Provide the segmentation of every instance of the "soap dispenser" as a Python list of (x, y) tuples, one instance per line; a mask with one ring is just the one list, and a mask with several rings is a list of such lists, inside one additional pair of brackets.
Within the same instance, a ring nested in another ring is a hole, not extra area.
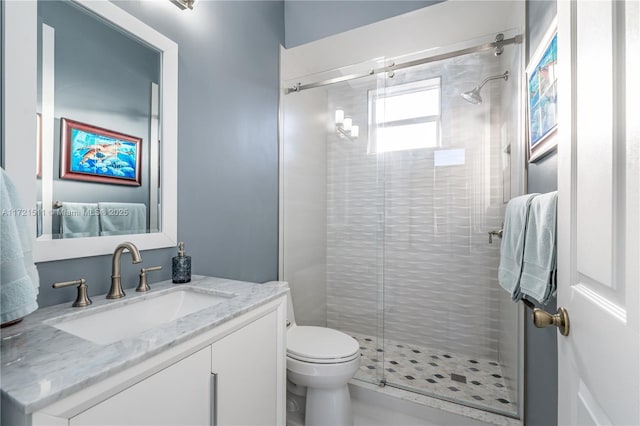
[(178, 247), (178, 255), (172, 258), (172, 279), (173, 283), (186, 283), (191, 281), (191, 256), (185, 256), (184, 242), (179, 242)]

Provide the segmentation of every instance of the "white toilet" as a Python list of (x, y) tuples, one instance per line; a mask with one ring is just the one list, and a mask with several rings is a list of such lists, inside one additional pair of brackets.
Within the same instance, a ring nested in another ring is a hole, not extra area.
[[(360, 365), (360, 350), (358, 342), (350, 336), (337, 330), (321, 327), (296, 325), (291, 295), (288, 298), (287, 327), (287, 425), (294, 425), (302, 420), (306, 426), (353, 426), (353, 418), (350, 397), (347, 385), (348, 381), (354, 376)], [(277, 282), (278, 285), (288, 287), (288, 282)]]

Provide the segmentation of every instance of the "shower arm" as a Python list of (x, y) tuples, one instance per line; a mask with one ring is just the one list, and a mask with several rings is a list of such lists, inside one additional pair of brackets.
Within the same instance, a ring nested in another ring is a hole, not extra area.
[(509, 71), (505, 71), (505, 73), (500, 75), (492, 76), (488, 77), (478, 86), (477, 90), (479, 91), (487, 82), (492, 80), (501, 79), (508, 80), (509, 75)]

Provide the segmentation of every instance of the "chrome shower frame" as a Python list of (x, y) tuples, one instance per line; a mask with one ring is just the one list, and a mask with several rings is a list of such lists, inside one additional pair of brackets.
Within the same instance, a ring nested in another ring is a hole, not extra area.
[(495, 56), (499, 56), (502, 52), (504, 46), (512, 44), (521, 44), (523, 40), (523, 35), (517, 35), (508, 39), (504, 39), (504, 34), (500, 33), (495, 36), (495, 41), (463, 49), (397, 64), (393, 62), (389, 65), (384, 67), (370, 69), (369, 71), (361, 73), (347, 75), (330, 79), (305, 84), (299, 83), (284, 90), (286, 95), (309, 89), (366, 77), (382, 73), (389, 73), (393, 75), (394, 71), (428, 63), (435, 62), (459, 56), (480, 52), (488, 51), (493, 49)]

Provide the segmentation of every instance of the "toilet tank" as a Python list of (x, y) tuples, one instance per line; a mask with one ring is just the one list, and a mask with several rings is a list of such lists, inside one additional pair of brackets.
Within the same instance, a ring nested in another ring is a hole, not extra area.
[(292, 300), (291, 290), (287, 281), (271, 281), (263, 284), (266, 285), (272, 285), (280, 287), (289, 289), (289, 293), (287, 295), (287, 329), (291, 326), (296, 324)]

